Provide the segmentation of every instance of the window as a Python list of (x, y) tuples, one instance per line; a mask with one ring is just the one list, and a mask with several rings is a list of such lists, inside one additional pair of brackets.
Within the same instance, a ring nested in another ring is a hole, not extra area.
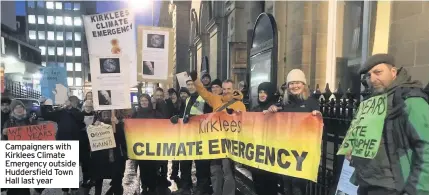
[[(39, 48), (41, 51), (41, 55), (46, 55), (46, 47), (44, 46), (39, 46)], [(45, 65), (46, 67), (46, 64)]]
[(32, 30), (29, 30), (29, 38), (33, 40), (36, 39), (36, 31)]
[(55, 20), (56, 25), (63, 25), (63, 17), (61, 16), (56, 16), (56, 22)]
[(54, 8), (59, 9), (61, 10), (62, 8), (62, 2), (56, 2), (55, 5), (56, 7)]
[(60, 67), (64, 68), (64, 63), (63, 62), (59, 62), (58, 65), (58, 67)]
[(75, 32), (75, 34), (73, 35), (75, 35), (74, 39), (76, 40), (74, 41), (81, 41), (81, 33), (79, 32)]
[(73, 35), (72, 32), (66, 32), (66, 40), (73, 40), (73, 36), (72, 38)]
[(66, 55), (69, 56), (73, 56), (73, 49), (74, 48), (68, 47), (66, 49)]
[(33, 8), (35, 8), (35, 2), (33, 1), (28, 1), (28, 5), (27, 3), (28, 7)]
[(74, 25), (77, 26), (81, 26), (82, 24), (81, 18), (79, 17), (74, 17)]
[(45, 67), (46, 67), (46, 62), (42, 62), (41, 65)]
[(55, 48), (53, 47), (48, 47), (48, 55), (55, 55)]
[(37, 1), (37, 6), (40, 8), (44, 8), (44, 6), (45, 2), (43, 1)]
[(57, 55), (59, 56), (63, 56), (64, 54), (64, 48), (62, 47), (57, 47)]
[(56, 40), (63, 40), (63, 32), (55, 32), (57, 33), (56, 38)]
[(35, 15), (28, 15), (28, 22), (31, 24), (35, 24), (36, 22)]
[(78, 86), (82, 86), (82, 78), (76, 77), (75, 80), (75, 85)]
[(73, 63), (66, 63), (66, 67), (67, 71), (73, 71)]
[(38, 39), (41, 40), (45, 40), (45, 31), (39, 31), (38, 34)]
[(68, 26), (70, 26), (74, 23), (72, 23), (72, 18), (70, 17), (64, 17), (64, 24)]
[(54, 9), (54, 2), (46, 2), (46, 8), (49, 9)]
[(38, 24), (44, 24), (45, 23), (44, 20), (44, 16), (43, 15), (39, 15), (38, 18)]
[(73, 78), (71, 77), (67, 77), (67, 82), (68, 86), (73, 86), (74, 82), (73, 84)]
[(80, 10), (80, 3), (74, 3), (74, 9), (72, 10)]
[(47, 16), (47, 24), (54, 24), (55, 22), (54, 16)]
[(81, 48), (75, 48), (75, 56), (81, 56)]
[(81, 67), (81, 63), (75, 63), (75, 71), (82, 71)]
[(72, 10), (72, 4), (70, 3), (65, 3), (64, 7), (65, 5), (65, 10)]
[(48, 31), (47, 38), (48, 36), (48, 40), (55, 40), (55, 35), (53, 31)]

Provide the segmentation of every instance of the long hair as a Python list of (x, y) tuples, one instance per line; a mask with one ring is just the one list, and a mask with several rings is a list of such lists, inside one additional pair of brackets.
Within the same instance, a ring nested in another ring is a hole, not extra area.
[[(298, 98), (302, 100), (307, 100), (310, 96), (310, 91), (307, 85), (305, 83), (303, 89), (302, 93), (298, 95)], [(284, 105), (289, 104), (290, 96), (291, 95), (293, 95), (289, 92), (289, 88), (288, 87), (285, 91), (284, 89), (283, 102)]]

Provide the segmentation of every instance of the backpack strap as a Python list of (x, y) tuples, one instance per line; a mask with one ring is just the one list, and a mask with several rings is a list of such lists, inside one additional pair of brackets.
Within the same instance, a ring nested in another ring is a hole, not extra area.
[(229, 106), (238, 101), (235, 99), (233, 99), (231, 100), (214, 111), (214, 112), (218, 112), (222, 111), (228, 107)]

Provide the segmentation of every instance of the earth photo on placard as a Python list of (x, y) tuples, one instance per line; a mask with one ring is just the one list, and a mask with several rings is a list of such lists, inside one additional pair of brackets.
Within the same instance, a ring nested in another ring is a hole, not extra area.
[(103, 73), (120, 73), (120, 67), (119, 58), (100, 58), (100, 72)]

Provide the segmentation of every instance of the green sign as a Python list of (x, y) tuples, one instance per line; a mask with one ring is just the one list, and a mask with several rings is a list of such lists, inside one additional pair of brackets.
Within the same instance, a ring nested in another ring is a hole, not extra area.
[(387, 108), (387, 94), (376, 96), (362, 102), (359, 106), (357, 113), (352, 121), (345, 138), (337, 154), (338, 155), (346, 155), (351, 152), (351, 155), (364, 158), (373, 159), (376, 155), (378, 151), (380, 144), (386, 116)]

